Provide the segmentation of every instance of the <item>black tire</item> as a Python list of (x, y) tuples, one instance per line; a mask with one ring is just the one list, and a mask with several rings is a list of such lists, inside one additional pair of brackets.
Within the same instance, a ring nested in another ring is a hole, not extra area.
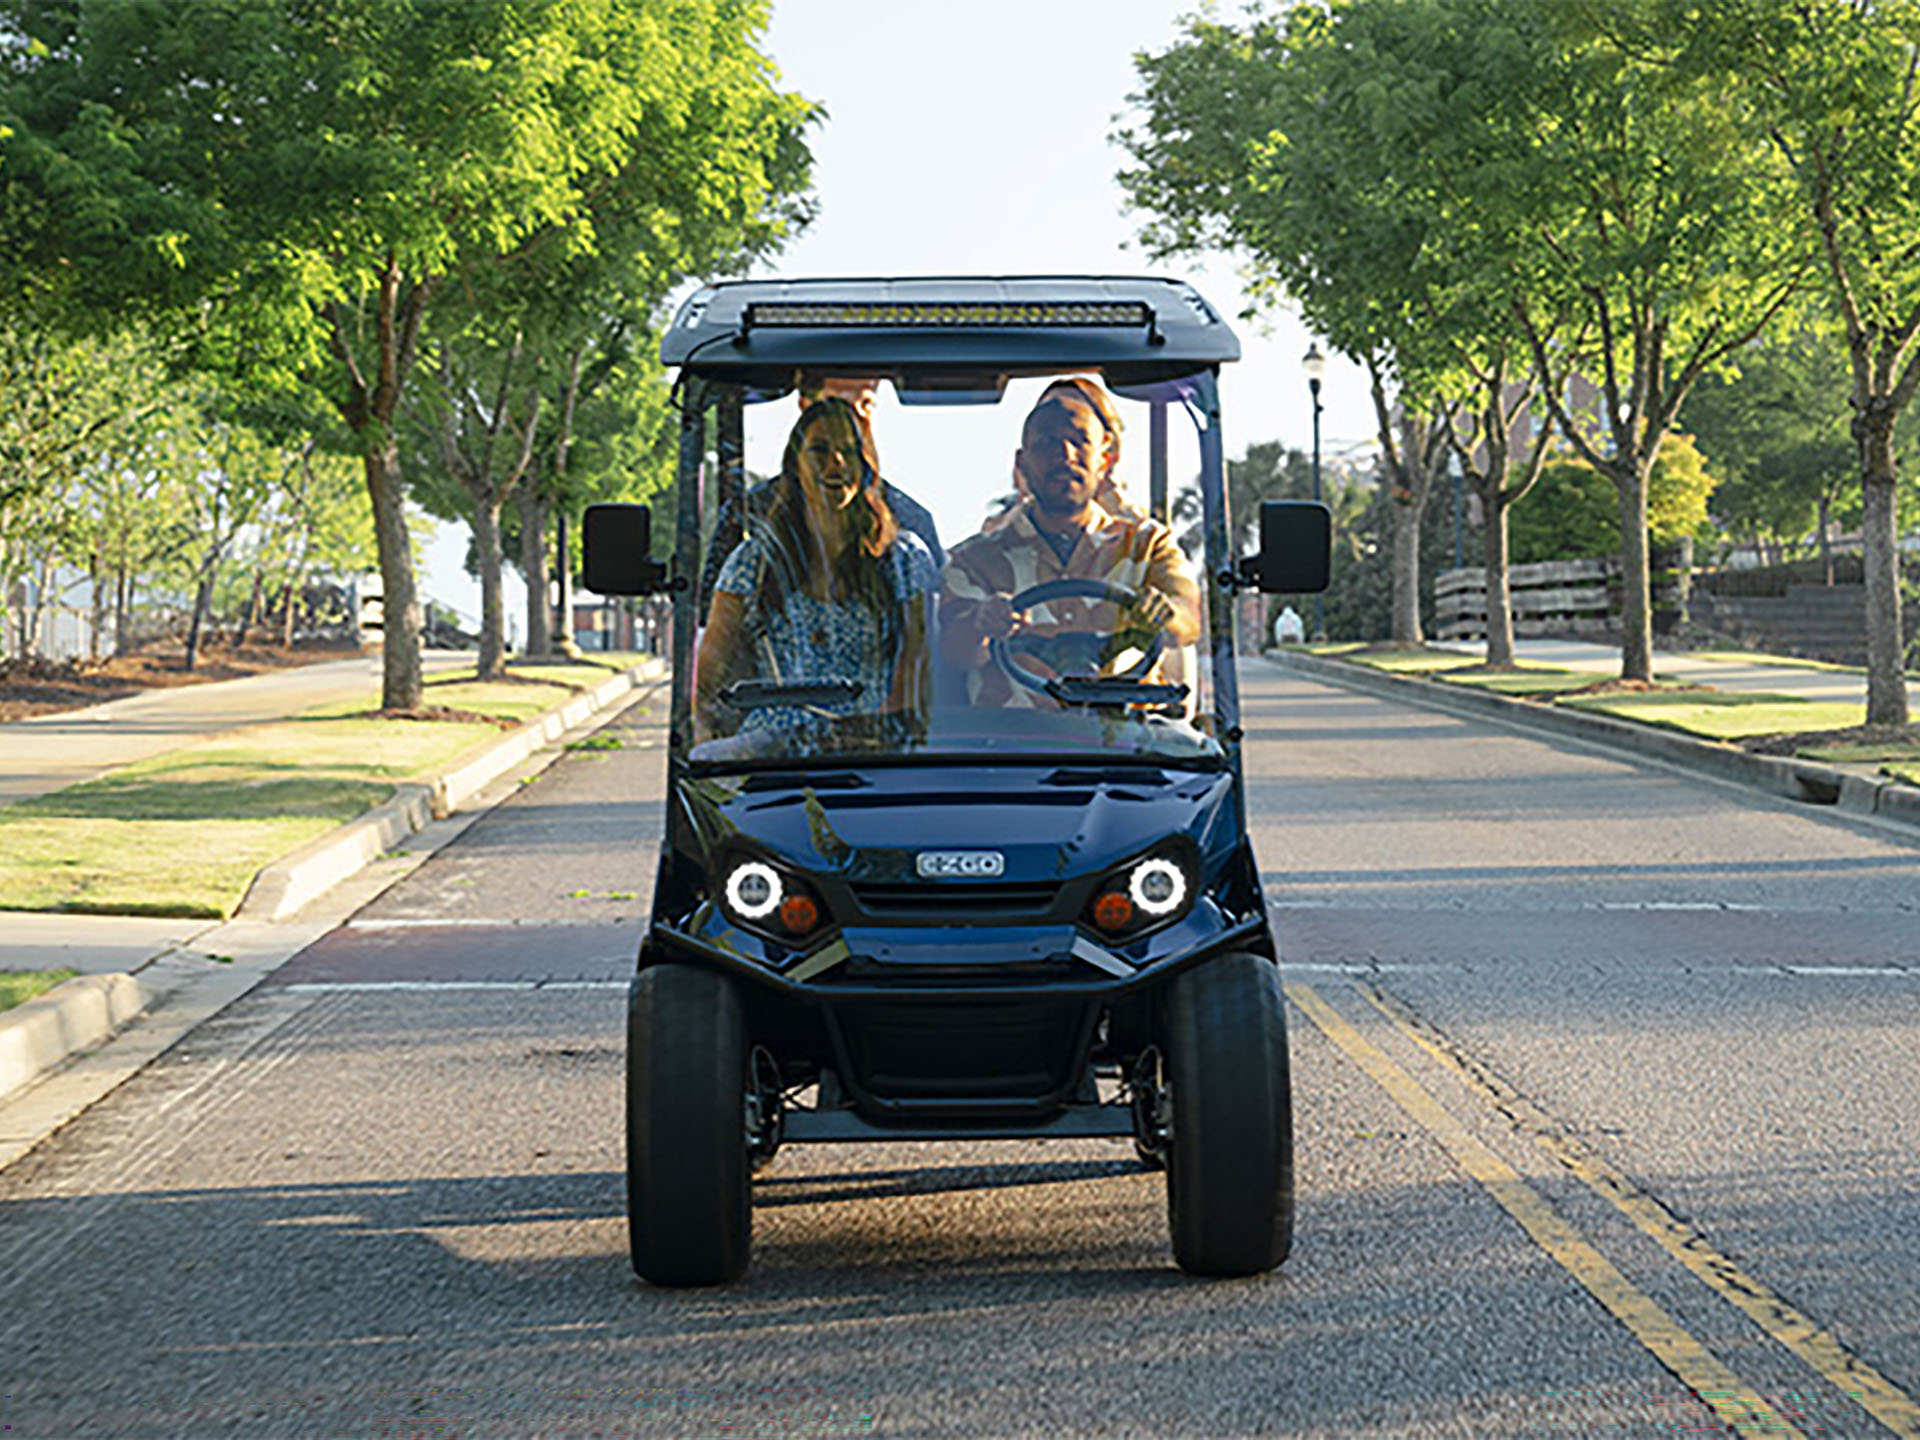
[(667, 963), (640, 972), (629, 991), (627, 1097), (628, 1210), (632, 1266), (639, 1277), (661, 1286), (703, 1286), (737, 1281), (748, 1268), (751, 1244), (751, 1191), (746, 1126), (747, 1041), (739, 997), (731, 981), (717, 972)]
[(1171, 1110), (1167, 1181), (1169, 1223), (1176, 1262), (1190, 1273), (1214, 1276), (1250, 1275), (1270, 1270), (1285, 1260), (1291, 1249), (1294, 1200), (1291, 1096), (1284, 1003), (1276, 965), (1256, 955), (1230, 952), (1174, 979), (1166, 997), (1162, 1037)]

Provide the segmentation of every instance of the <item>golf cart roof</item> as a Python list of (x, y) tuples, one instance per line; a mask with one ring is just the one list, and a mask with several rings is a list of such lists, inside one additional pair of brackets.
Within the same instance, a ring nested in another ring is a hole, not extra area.
[(661, 360), (704, 378), (750, 388), (766, 397), (791, 389), (798, 371), (891, 377), (903, 400), (933, 403), (991, 400), (1012, 376), (1098, 368), (1112, 385), (1147, 384), (1214, 368), (1241, 355), (1237, 336), (1195, 289), (1181, 281), (1140, 277), (1057, 276), (885, 279), (793, 279), (726, 282), (701, 288), (684, 303), (662, 342)]

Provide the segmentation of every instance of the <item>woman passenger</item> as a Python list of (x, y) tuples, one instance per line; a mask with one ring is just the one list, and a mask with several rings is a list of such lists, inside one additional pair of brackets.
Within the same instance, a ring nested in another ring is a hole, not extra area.
[[(855, 412), (843, 398), (824, 398), (804, 409), (789, 436), (768, 514), (734, 549), (720, 570), (699, 649), (695, 697), (696, 739), (739, 731), (821, 729), (826, 717), (876, 712), (912, 716), (924, 711), (928, 682), (927, 616), (939, 576), (924, 541), (900, 528), (886, 503), (878, 468)], [(827, 705), (771, 706), (734, 713), (720, 696), (725, 687), (744, 677), (780, 683), (837, 679), (858, 681), (860, 697)]]

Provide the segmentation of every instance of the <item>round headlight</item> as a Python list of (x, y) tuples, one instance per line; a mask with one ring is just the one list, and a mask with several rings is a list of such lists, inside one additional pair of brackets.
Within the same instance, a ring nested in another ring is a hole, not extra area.
[(1148, 915), (1158, 917), (1171, 914), (1181, 906), (1187, 895), (1188, 882), (1184, 873), (1173, 861), (1158, 856), (1141, 861), (1130, 872), (1127, 893), (1137, 907)]
[(728, 905), (738, 916), (749, 920), (762, 920), (775, 912), (782, 899), (783, 887), (778, 873), (768, 865), (757, 861), (747, 861), (735, 867), (728, 876), (725, 887), (725, 894)]

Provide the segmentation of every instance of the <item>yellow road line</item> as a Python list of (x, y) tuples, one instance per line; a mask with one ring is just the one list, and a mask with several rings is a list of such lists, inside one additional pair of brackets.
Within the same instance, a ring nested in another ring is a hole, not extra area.
[(1455, 1162), (1520, 1224), (1530, 1238), (1614, 1315), (1644, 1347), (1738, 1433), (1798, 1437), (1800, 1433), (1608, 1261), (1509, 1166), (1473, 1135), (1422, 1086), (1365, 1038), (1309, 986), (1288, 984), (1285, 993), (1323, 1032), (1451, 1155)]
[(1920, 1403), (1846, 1348), (1836, 1338), (1709, 1244), (1705, 1236), (1593, 1151), (1489, 1069), (1455, 1049), (1444, 1036), (1391, 995), (1372, 986), (1362, 986), (1364, 996), (1415, 1043), (1488, 1100), (1567, 1169), (1614, 1206), (1685, 1267), (1897, 1436), (1920, 1437)]

